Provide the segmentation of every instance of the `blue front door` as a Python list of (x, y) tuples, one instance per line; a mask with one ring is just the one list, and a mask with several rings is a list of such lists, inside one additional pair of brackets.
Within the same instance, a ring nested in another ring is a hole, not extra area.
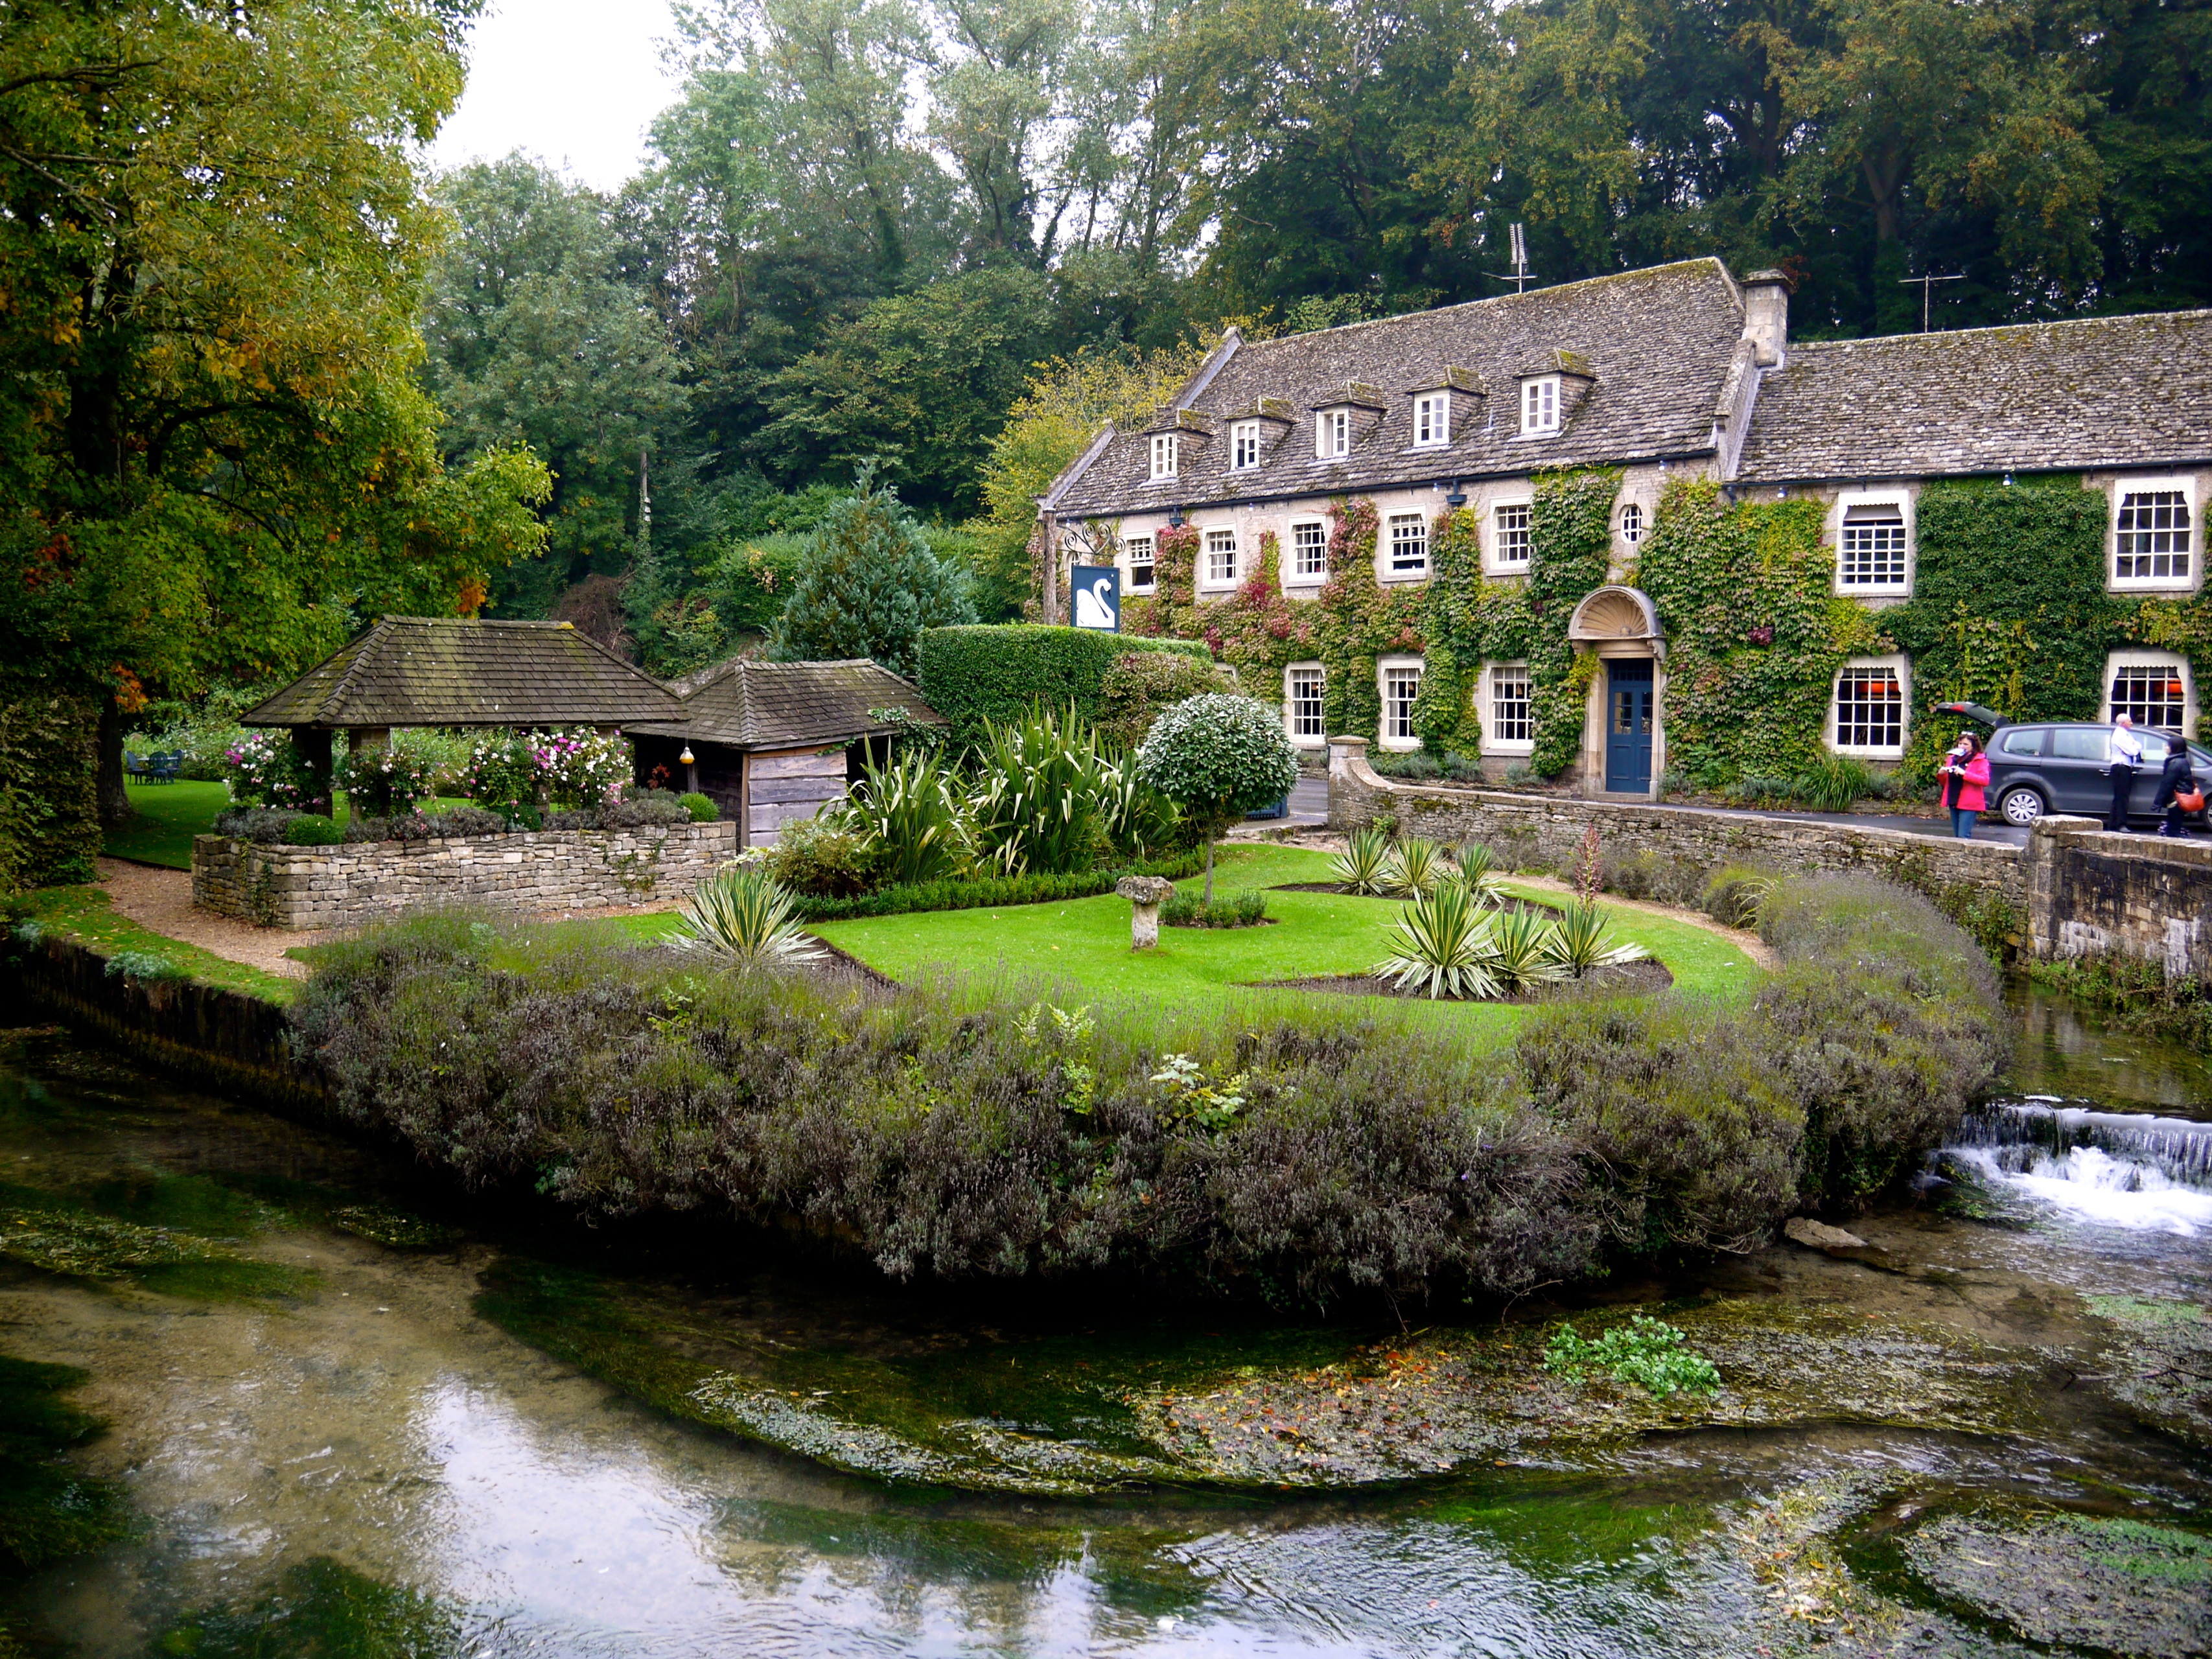
[(1608, 792), (1641, 792), (1650, 786), (1655, 690), (1652, 661), (1618, 659), (1607, 662), (1607, 722), (1606, 758), (1606, 787)]

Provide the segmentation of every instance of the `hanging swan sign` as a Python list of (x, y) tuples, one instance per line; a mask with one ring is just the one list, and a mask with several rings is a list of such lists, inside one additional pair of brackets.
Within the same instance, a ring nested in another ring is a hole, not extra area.
[(1116, 568), (1074, 566), (1070, 572), (1073, 623), (1076, 627), (1110, 631), (1119, 631), (1120, 595), (1120, 574)]

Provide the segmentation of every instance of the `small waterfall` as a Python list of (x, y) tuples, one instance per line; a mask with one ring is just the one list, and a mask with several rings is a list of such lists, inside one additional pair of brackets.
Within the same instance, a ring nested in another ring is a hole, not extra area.
[(1993, 1185), (2034, 1198), (2075, 1218), (2119, 1227), (2191, 1236), (2212, 1229), (2212, 1123), (2106, 1111), (2033, 1097), (1990, 1103), (1965, 1121), (1945, 1153)]

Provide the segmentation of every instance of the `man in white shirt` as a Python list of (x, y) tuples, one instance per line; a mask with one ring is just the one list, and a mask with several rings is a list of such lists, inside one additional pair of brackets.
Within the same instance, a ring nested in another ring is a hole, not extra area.
[(2107, 771), (2113, 786), (2112, 803), (2105, 825), (2106, 831), (2123, 832), (2129, 828), (2129, 812), (2132, 791), (2143, 754), (2142, 744), (2134, 732), (2131, 716), (2124, 712), (2117, 715), (2109, 743)]

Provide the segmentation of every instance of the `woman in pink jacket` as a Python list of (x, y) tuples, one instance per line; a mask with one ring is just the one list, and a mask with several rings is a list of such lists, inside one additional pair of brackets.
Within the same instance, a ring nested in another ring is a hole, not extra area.
[(1985, 805), (1985, 789), (1990, 776), (1990, 766), (1978, 738), (1970, 732), (1961, 733), (1958, 744), (1948, 753), (1940, 771), (1944, 775), (1943, 800), (1950, 811), (1956, 838), (1972, 840), (1976, 819)]

